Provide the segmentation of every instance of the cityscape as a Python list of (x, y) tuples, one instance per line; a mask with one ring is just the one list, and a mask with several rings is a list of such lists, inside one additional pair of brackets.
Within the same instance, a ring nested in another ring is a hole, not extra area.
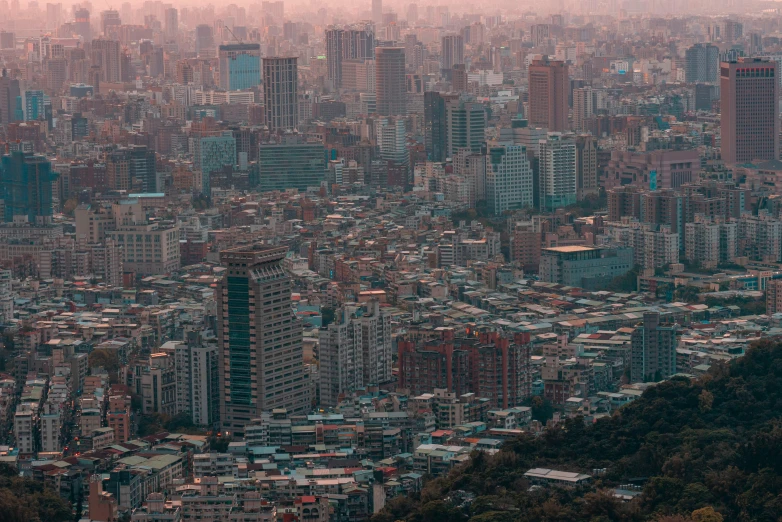
[(0, 522), (779, 522), (782, 518), (782, 104), (782, 4), (768, 1), (557, 0), (552, 4), (371, 0), (338, 4), (293, 0), (240, 4), (141, 2), (40, 3), (35, 0), (0, 0), (0, 482)]

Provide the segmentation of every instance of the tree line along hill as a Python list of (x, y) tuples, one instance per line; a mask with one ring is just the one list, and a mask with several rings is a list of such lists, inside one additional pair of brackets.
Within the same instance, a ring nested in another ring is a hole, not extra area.
[[(443, 477), (428, 481), (419, 496), (393, 498), (380, 513), (375, 514), (370, 522), (575, 522), (579, 521), (600, 522), (716, 522), (725, 521), (782, 522), (782, 343), (763, 341), (753, 346), (743, 358), (713, 366), (710, 372), (697, 380), (677, 377), (648, 389), (640, 398), (609, 416), (587, 426), (581, 418), (570, 419), (536, 437), (528, 434), (506, 443), (496, 455), (475, 452), (470, 462)], [(552, 486), (531, 488), (523, 473), (536, 466), (591, 474), (594, 469), (606, 469), (587, 484), (573, 488)], [(640, 485), (640, 494), (625, 503), (613, 494), (617, 487), (631, 483)]]

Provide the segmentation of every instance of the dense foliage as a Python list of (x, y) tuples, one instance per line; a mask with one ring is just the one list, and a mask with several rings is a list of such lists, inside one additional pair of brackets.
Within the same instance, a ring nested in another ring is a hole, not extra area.
[[(444, 478), (429, 481), (418, 498), (395, 498), (372, 522), (472, 521), (476, 522), (557, 521), (782, 521), (782, 394), (782, 345), (766, 341), (758, 344), (739, 360), (714, 367), (711, 373), (698, 380), (675, 378), (647, 390), (642, 397), (611, 416), (586, 427), (582, 419), (572, 419), (538, 437), (527, 435), (506, 444), (496, 456), (475, 453), (472, 461)], [(593, 469), (606, 468), (590, 485), (572, 489), (548, 487), (531, 491), (523, 473), (536, 466), (591, 473)], [(643, 485), (642, 494), (629, 502), (622, 503), (612, 495), (614, 488), (632, 482)], [(473, 502), (464, 502), (465, 491), (475, 496)]]
[(68, 502), (63, 499), (55, 492), (45, 487), (43, 483), (29, 479), (20, 478), (15, 470), (3, 463), (0, 467), (0, 519), (4, 522), (63, 522), (74, 519)]

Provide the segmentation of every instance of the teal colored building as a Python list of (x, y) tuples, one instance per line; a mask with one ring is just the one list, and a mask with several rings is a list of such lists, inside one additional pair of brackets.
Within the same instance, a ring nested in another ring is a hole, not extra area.
[(291, 140), (280, 144), (264, 144), (259, 147), (259, 189), (265, 191), (284, 190), (294, 188), (303, 191), (311, 187), (318, 187), (325, 178), (327, 168), (326, 163), (326, 152), (322, 143), (304, 143), (297, 140)]
[(227, 166), (234, 167), (237, 163), (236, 141), (232, 133), (228, 131), (219, 136), (204, 137), (200, 139), (200, 144), (198, 157), (199, 169), (202, 173), (202, 192), (207, 198), (211, 196), (211, 189), (210, 176), (212, 172), (216, 172)]
[(15, 216), (25, 216), (30, 223), (47, 224), (51, 222), (53, 211), (52, 190), (58, 174), (52, 171), (51, 162), (43, 156), (15, 151), (8, 155), (3, 156), (0, 162), (0, 194), (5, 204), (5, 209), (3, 218), (5, 222), (12, 222)]
[(260, 43), (240, 43), (219, 46), (219, 63), (220, 87), (225, 90), (246, 90), (260, 85), (261, 77), (261, 60)]

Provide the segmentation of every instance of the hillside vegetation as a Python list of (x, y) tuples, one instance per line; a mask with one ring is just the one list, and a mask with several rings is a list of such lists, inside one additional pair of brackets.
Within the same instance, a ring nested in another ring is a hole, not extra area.
[[(678, 377), (647, 390), (642, 397), (609, 417), (586, 427), (582, 418), (569, 420), (539, 437), (528, 435), (507, 443), (496, 456), (475, 453), (471, 462), (448, 476), (429, 481), (418, 498), (403, 497), (391, 500), (383, 511), (373, 516), (372, 522), (403, 520), (410, 522), (462, 522), (646, 521), (683, 522), (741, 521), (782, 522), (782, 344), (765, 341), (754, 346), (743, 358), (713, 368), (711, 373), (696, 381)], [(593, 469), (607, 469), (587, 486), (572, 489), (548, 487), (532, 491), (523, 474), (533, 466), (591, 473)], [(612, 495), (614, 488), (632, 482), (643, 486), (642, 494), (629, 502), (621, 502)]]

